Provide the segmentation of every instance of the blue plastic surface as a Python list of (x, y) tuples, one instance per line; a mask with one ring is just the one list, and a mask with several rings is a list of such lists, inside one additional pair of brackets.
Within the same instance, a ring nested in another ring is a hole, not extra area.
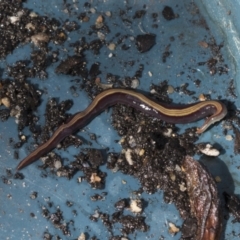
[[(144, 69), (139, 88), (147, 92), (152, 83), (157, 84), (167, 78), (171, 86), (178, 87), (185, 83), (189, 83), (188, 89), (196, 92), (194, 96), (198, 97), (200, 93), (210, 94), (212, 99), (220, 97), (235, 102), (236, 108), (240, 106), (239, 99), (233, 99), (227, 92), (231, 78), (235, 80), (237, 96), (240, 91), (239, 77), (240, 23), (239, 14), (240, 4), (239, 0), (228, 0), (176, 1), (120, 1), (111, 0), (107, 1), (90, 1), (97, 13), (91, 15), (90, 21), (87, 25), (82, 24), (79, 30), (68, 34), (69, 38), (62, 47), (67, 50), (60, 52), (60, 60), (74, 53), (68, 47), (70, 42), (74, 42), (85, 34), (90, 25), (94, 24), (98, 15), (110, 10), (113, 16), (104, 18), (112, 32), (106, 36), (108, 40), (113, 38), (117, 32), (134, 37), (139, 34), (148, 33), (153, 33), (157, 35), (157, 44), (148, 52), (141, 54), (136, 49), (132, 40), (128, 38), (124, 44), (131, 46), (129, 51), (122, 51), (119, 45), (115, 51), (116, 58), (109, 58), (110, 49), (102, 48), (99, 55), (94, 55), (88, 52), (87, 59), (89, 68), (94, 62), (100, 62), (101, 78), (103, 82), (109, 72), (121, 76), (133, 76), (139, 65), (144, 63)], [(72, 179), (59, 178), (50, 175), (46, 178), (42, 178), (36, 162), (22, 171), (25, 177), (23, 181), (12, 179), (12, 184), (7, 185), (0, 181), (0, 239), (42, 239), (43, 232), (47, 230), (54, 235), (59, 235), (66, 239), (59, 230), (54, 228), (41, 214), (41, 206), (46, 206), (49, 199), (56, 205), (51, 209), (53, 213), (58, 205), (62, 211), (66, 221), (73, 219), (75, 230), (70, 226), (72, 236), (67, 239), (76, 239), (83, 231), (91, 237), (95, 235), (100, 239), (108, 239), (109, 234), (100, 220), (96, 223), (89, 220), (89, 216), (99, 207), (101, 211), (112, 213), (114, 209), (114, 203), (121, 198), (129, 198), (140, 186), (137, 180), (118, 172), (114, 174), (104, 167), (100, 168), (107, 173), (105, 190), (92, 190), (87, 182), (77, 183), (77, 178), (82, 174), (78, 174)], [(207, 142), (220, 145), (224, 150), (220, 156), (213, 161), (205, 157), (201, 158), (214, 176), (220, 176), (221, 181), (218, 185), (220, 193), (226, 190), (240, 195), (239, 156), (234, 155), (233, 148), (234, 142), (226, 140), (221, 122), (202, 135), (199, 142)], [(180, 233), (173, 237), (168, 232), (168, 222), (173, 222), (176, 226), (181, 226), (182, 221), (174, 205), (165, 204), (162, 197), (163, 193), (160, 191), (153, 195), (142, 193), (142, 198), (149, 202), (143, 213), (150, 228), (147, 233), (137, 232), (129, 237), (133, 239), (158, 239), (163, 236), (167, 239), (180, 239)], [(74, 97), (69, 89), (73, 84), (69, 81), (76, 77), (61, 75), (57, 75), (54, 71), (59, 62), (47, 69), (48, 79), (43, 81), (38, 79), (28, 79), (33, 83), (39, 84), (40, 89), (47, 89), (42, 96), (42, 102), (37, 113), (40, 119), (39, 123), (44, 124), (44, 112), (47, 100), (55, 96), (60, 101), (73, 98), (74, 104), (69, 112), (74, 113), (85, 109), (90, 101), (84, 92), (78, 91), (79, 96)], [(104, 112), (93, 120), (87, 127), (79, 131), (78, 135), (90, 141), (89, 133), (95, 133), (98, 137), (98, 144), (94, 143), (92, 147), (103, 148), (109, 147), (111, 151), (121, 151), (120, 146), (114, 141), (120, 138), (111, 127), (111, 112)], [(52, 0), (50, 5), (48, 0), (36, 1), (29, 0), (24, 5), (39, 14), (54, 17), (62, 22), (67, 19), (78, 21), (77, 16), (83, 9), (84, 1), (66, 1), (73, 6), (70, 15), (64, 11), (65, 7), (62, 0)], [(13, 157), (13, 149), (8, 142), (9, 138), (18, 139), (16, 119), (11, 118), (5, 122), (1, 122), (0, 133), (0, 176), (6, 176), (6, 169), (14, 170), (18, 162)], [(225, 43), (221, 51), (229, 70), (228, 74), (210, 76), (207, 66), (199, 66), (198, 62), (207, 61), (211, 56), (211, 51), (200, 47), (198, 42), (207, 41), (213, 36), (218, 44)], [(28, 59), (33, 45), (30, 43), (20, 46), (0, 62), (0, 68), (5, 68), (6, 64), (13, 65), (17, 60)], [(147, 14), (139, 20), (134, 20), (132, 25), (123, 22), (119, 16), (119, 9), (126, 9), (132, 6), (125, 16), (132, 17), (136, 10), (142, 10), (145, 3)], [(239, 223), (231, 224), (232, 218), (225, 222), (224, 232), (222, 239), (230, 239), (235, 240), (240, 232)], [(167, 22), (160, 13), (165, 5), (171, 6), (175, 13), (179, 14), (179, 18)], [(180, 92), (174, 92), (171, 96), (175, 102), (186, 103), (192, 102), (192, 96), (188, 96)], [(71, 161), (80, 150), (72, 147), (64, 151), (56, 151)], [(162, 54), (169, 42), (170, 36), (175, 38), (170, 47), (172, 53), (165, 63), (162, 62)], [(108, 193), (104, 201), (91, 202), (90, 197), (95, 194), (104, 192)], [(28, 147), (32, 139), (19, 150), (20, 160), (29, 154)], [(153, 21), (151, 15), (154, 11), (158, 13), (158, 28), (151, 27)], [(201, 24), (197, 24), (203, 17), (211, 30), (206, 30)], [(132, 68), (121, 63), (131, 60), (138, 61)], [(38, 198), (33, 200), (28, 196), (34, 191), (38, 191)], [(202, 80), (199, 89), (192, 82), (196, 79)], [(180, 125), (182, 131), (188, 127), (203, 123)], [(65, 205), (67, 200), (71, 201), (75, 204), (70, 208)], [(86, 36), (88, 42), (97, 36)], [(120, 226), (115, 228), (116, 234), (120, 234)], [(71, 210), (77, 210), (78, 215), (74, 216)], [(35, 218), (30, 217), (30, 213), (35, 213)], [(3, 78), (8, 76), (4, 71)], [(26, 129), (23, 134), (29, 134)], [(148, 72), (153, 73), (151, 78)], [(198, 6), (200, 14), (196, 11)], [(54, 48), (54, 44), (49, 44)], [(227, 132), (232, 135), (231, 131)]]

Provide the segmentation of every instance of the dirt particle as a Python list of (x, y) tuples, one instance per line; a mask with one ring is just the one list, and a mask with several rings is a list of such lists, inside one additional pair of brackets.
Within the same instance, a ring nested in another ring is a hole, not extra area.
[(178, 17), (180, 16), (178, 14), (174, 14), (174, 12), (172, 8), (168, 6), (165, 6), (162, 12), (163, 17), (167, 20), (169, 21), (174, 19)]
[(149, 51), (156, 43), (156, 35), (152, 34), (146, 34), (142, 35), (138, 35), (136, 38), (136, 46), (139, 52), (142, 53)]

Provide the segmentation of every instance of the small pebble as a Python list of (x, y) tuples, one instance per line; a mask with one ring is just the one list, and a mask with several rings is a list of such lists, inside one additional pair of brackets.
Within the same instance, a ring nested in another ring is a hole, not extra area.
[(35, 12), (32, 12), (28, 15), (32, 18), (34, 18), (38, 16)]
[(169, 223), (169, 229), (168, 230), (170, 234), (174, 235), (180, 231), (181, 230), (177, 227), (176, 226), (176, 225), (170, 222)]
[(110, 11), (106, 11), (105, 14), (107, 17), (111, 17), (111, 15), (112, 15)]
[(89, 22), (89, 18), (90, 19), (88, 16), (84, 16), (81, 20), (83, 22)]
[(206, 101), (206, 96), (205, 98), (204, 94), (200, 94), (199, 97), (199, 101)]
[(92, 8), (89, 9), (92, 14), (95, 14), (96, 13), (96, 9)]
[(132, 155), (131, 157), (132, 150), (131, 149), (127, 149), (125, 152), (125, 156), (127, 161), (129, 165), (133, 165)]
[(136, 78), (134, 78), (131, 83), (131, 88), (136, 89), (139, 85), (140, 84), (138, 79)]
[(181, 183), (180, 185), (179, 183), (180, 191), (182, 191), (183, 192), (187, 190), (186, 185), (185, 187), (185, 183)]
[(141, 207), (142, 203), (141, 200), (131, 200), (130, 207), (131, 212), (136, 213), (141, 213), (142, 211), (142, 205)]
[(216, 176), (215, 179), (215, 180), (217, 183), (221, 182), (221, 180), (220, 176)]
[(233, 137), (232, 136), (228, 134), (229, 135), (226, 135), (225, 139), (228, 141), (232, 141), (233, 139)]
[(10, 19), (11, 24), (13, 24), (17, 23), (20, 19), (20, 17), (12, 16), (8, 17), (9, 21)]
[(54, 162), (54, 166), (57, 170), (58, 169), (62, 167), (62, 165), (61, 161), (58, 160)]
[(26, 136), (25, 135), (21, 135), (20, 139), (23, 141), (26, 141)]
[(176, 179), (176, 175), (172, 172), (170, 172), (169, 176), (170, 174), (170, 179), (173, 181), (177, 180)]
[(98, 173), (92, 173), (90, 180), (91, 184), (92, 183), (100, 182), (101, 180), (101, 178), (96, 174)]
[(205, 144), (207, 145), (203, 144), (199, 144), (198, 147), (200, 151), (204, 154), (208, 156), (219, 156), (220, 152), (210, 144)]
[(86, 240), (86, 237), (84, 233), (81, 233), (79, 237), (78, 236), (78, 240)]
[(31, 30), (35, 30), (35, 26), (31, 23), (27, 23), (25, 26), (26, 29)]
[(9, 108), (10, 106), (10, 102), (9, 98), (5, 97), (1, 99), (2, 104), (6, 107)]
[(124, 184), (124, 185), (128, 183), (124, 180), (122, 180), (122, 184)]
[(43, 33), (40, 33), (36, 34), (31, 37), (31, 41), (37, 46), (39, 46), (40, 41), (41, 42), (45, 42), (45, 43), (49, 42), (49, 36), (47, 34)]
[(117, 46), (113, 43), (110, 43), (108, 46), (109, 50), (114, 51), (116, 47)]
[(171, 137), (172, 133), (173, 130), (171, 128), (167, 128), (166, 131), (163, 132), (163, 135), (167, 137)]
[(175, 168), (175, 170), (180, 172), (181, 171), (182, 171), (181, 167), (178, 165), (176, 165)]
[(37, 192), (33, 192), (30, 194), (30, 198), (33, 200), (37, 198), (38, 194)]
[(174, 90), (173, 86), (169, 85), (167, 91), (168, 94), (172, 94), (174, 91)]
[(78, 177), (77, 180), (78, 183), (80, 183), (84, 180), (83, 179), (82, 177)]
[(128, 142), (131, 148), (137, 147), (136, 146), (136, 141), (134, 137), (132, 136), (130, 136)]
[(145, 152), (144, 148), (143, 150), (142, 148), (139, 153), (139, 156), (143, 156)]
[(204, 48), (208, 48), (208, 43), (204, 41), (201, 41), (197, 43), (199, 44), (199, 45)]
[(22, 17), (24, 15), (24, 11), (21, 10), (17, 12), (16, 16), (18, 17)]
[(96, 29), (97, 28), (101, 28), (103, 25), (103, 20), (104, 20), (102, 16), (103, 15), (99, 15), (95, 22)]
[(97, 32), (97, 35), (100, 40), (105, 40), (105, 34), (104, 34), (101, 32)]

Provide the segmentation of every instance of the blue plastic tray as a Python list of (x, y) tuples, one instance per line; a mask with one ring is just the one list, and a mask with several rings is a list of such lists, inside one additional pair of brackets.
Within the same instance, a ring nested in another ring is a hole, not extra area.
[[(239, 37), (240, 27), (239, 10), (240, 4), (238, 0), (189, 1), (132, 1), (88, 1), (97, 12), (91, 14), (90, 23), (81, 25), (80, 30), (68, 34), (68, 39), (61, 48), (67, 51), (60, 51), (60, 59), (64, 59), (73, 53), (68, 44), (84, 36), (89, 41), (97, 36), (85, 36), (90, 24), (94, 24), (97, 17), (107, 11), (111, 11), (111, 17), (104, 17), (111, 31), (107, 36), (107, 40), (112, 39), (117, 32), (134, 37), (139, 34), (150, 33), (156, 34), (156, 45), (148, 52), (140, 54), (129, 37), (125, 44), (130, 46), (130, 51), (122, 51), (119, 46), (114, 52), (116, 58), (109, 58), (110, 50), (106, 47), (101, 50), (99, 55), (87, 54), (88, 68), (95, 62), (100, 62), (101, 78), (104, 83), (107, 73), (111, 72), (122, 77), (133, 76), (139, 65), (144, 63), (144, 69), (139, 88), (147, 92), (152, 83), (157, 84), (164, 80), (168, 80), (173, 87), (178, 87), (185, 83), (189, 83), (189, 90), (195, 91), (194, 95), (197, 99), (200, 93), (210, 94), (212, 99), (220, 97), (234, 102), (239, 107), (239, 99), (230, 97), (227, 90), (231, 79), (235, 80), (236, 94), (240, 93), (239, 76), (239, 53), (240, 46)], [(83, 231), (91, 237), (96, 235), (98, 239), (108, 239), (109, 233), (100, 221), (92, 222), (88, 219), (98, 207), (104, 212), (113, 213), (115, 203), (121, 198), (130, 198), (133, 191), (138, 190), (140, 185), (136, 180), (119, 172), (113, 173), (104, 167), (100, 168), (107, 173), (105, 190), (92, 190), (87, 182), (77, 183), (78, 174), (70, 180), (49, 175), (46, 179), (41, 176), (41, 171), (37, 170), (38, 161), (22, 171), (25, 177), (23, 181), (12, 179), (12, 184), (8, 185), (0, 181), (0, 239), (43, 239), (43, 234), (46, 230), (53, 235), (58, 235), (65, 239), (76, 239)], [(239, 156), (235, 156), (233, 150), (234, 142), (226, 140), (222, 130), (222, 124), (218, 124), (202, 135), (199, 142), (209, 142), (213, 144), (219, 144), (225, 151), (216, 159), (201, 158), (214, 176), (220, 176), (221, 181), (218, 185), (219, 192), (228, 191), (240, 194)], [(181, 227), (182, 221), (174, 205), (165, 204), (162, 197), (164, 193), (160, 191), (153, 195), (142, 193), (142, 198), (149, 202), (143, 213), (150, 228), (147, 233), (137, 232), (130, 236), (131, 239), (160, 239), (161, 235), (167, 239), (180, 239), (180, 233), (173, 237), (168, 232), (168, 222), (172, 222)], [(54, 71), (59, 62), (47, 69), (48, 79), (43, 81), (38, 79), (28, 79), (33, 83), (38, 84), (40, 89), (47, 89), (42, 96), (42, 102), (37, 112), (40, 124), (44, 124), (44, 112), (47, 100), (55, 96), (60, 101), (73, 98), (74, 104), (69, 112), (74, 113), (85, 109), (91, 101), (84, 92), (78, 91), (78, 96), (73, 96), (70, 90), (71, 82), (75, 77), (63, 75), (57, 75)], [(84, 11), (84, 1), (67, 1), (72, 9), (69, 14), (65, 10), (64, 1), (52, 0), (33, 1), (29, 0), (24, 5), (40, 15), (54, 17), (63, 23), (67, 19), (78, 21), (77, 17), (79, 13)], [(98, 144), (93, 143), (93, 147), (104, 148), (119, 152), (122, 148), (114, 141), (120, 138), (111, 127), (111, 112), (104, 112), (93, 120), (87, 127), (78, 134), (89, 140), (89, 132), (99, 135)], [(14, 119), (10, 118), (7, 122), (1, 122), (0, 135), (0, 176), (6, 176), (6, 169), (10, 169), (14, 172), (18, 162), (13, 157), (14, 150), (9, 143), (9, 138), (18, 139), (17, 126)], [(200, 41), (209, 41), (211, 37), (215, 39), (217, 44), (225, 43), (221, 51), (229, 70), (228, 74), (210, 76), (208, 67), (197, 64), (208, 60), (212, 54), (209, 48), (203, 48), (198, 45)], [(53, 202), (52, 213), (59, 206), (62, 211), (66, 221), (74, 220), (74, 229), (70, 224), (71, 237), (63, 236), (60, 230), (53, 227), (51, 223), (42, 216), (42, 206), (47, 206), (49, 201)], [(0, 62), (0, 68), (6, 69), (6, 65), (13, 65), (17, 60), (28, 59), (34, 44), (29, 43), (20, 46)], [(222, 239), (237, 239), (240, 232), (238, 223), (233, 224), (231, 218), (224, 222), (226, 226)], [(144, 5), (147, 12), (145, 16), (129, 25), (121, 20), (119, 13), (120, 9), (126, 10), (126, 17), (132, 17), (136, 10), (142, 10)], [(179, 17), (171, 21), (165, 20), (161, 13), (165, 5), (170, 6)], [(188, 96), (181, 92), (174, 92), (171, 96), (175, 102), (186, 103), (192, 102), (192, 96)], [(65, 151), (57, 152), (73, 161), (73, 155), (80, 151), (72, 147)], [(103, 192), (108, 193), (104, 201), (91, 202), (90, 197), (95, 194)], [(31, 140), (19, 150), (20, 160), (29, 154), (28, 148)], [(169, 43), (171, 53), (166, 62), (162, 63), (162, 54)], [(157, 22), (159, 28), (152, 28), (152, 13), (158, 13)], [(132, 60), (138, 62), (132, 67), (126, 66), (120, 62)], [(197, 125), (201, 123), (180, 125), (182, 131), (188, 127)], [(33, 200), (29, 197), (33, 191), (38, 191), (37, 199)], [(197, 79), (201, 79), (201, 84), (198, 89), (192, 82)], [(116, 226), (114, 234), (120, 234), (120, 226)], [(65, 206), (68, 200), (74, 203), (72, 207)], [(8, 77), (5, 70), (2, 78)], [(73, 210), (77, 211), (77, 215), (73, 215)], [(34, 213), (35, 217), (30, 217), (30, 213)], [(55, 49), (55, 44), (49, 44)], [(233, 135), (231, 129), (228, 134)], [(170, 42), (172, 36), (175, 40)], [(206, 25), (201, 21), (206, 20)]]

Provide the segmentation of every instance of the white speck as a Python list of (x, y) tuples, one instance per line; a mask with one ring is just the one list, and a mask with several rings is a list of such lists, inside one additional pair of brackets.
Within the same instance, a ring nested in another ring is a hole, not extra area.
[(110, 43), (108, 46), (109, 50), (114, 51), (116, 47), (117, 46), (113, 43)]
[(169, 223), (169, 233), (173, 235), (174, 235), (180, 231), (181, 230), (177, 227), (176, 226), (176, 225), (170, 222)]
[(9, 17), (8, 17), (11, 23), (14, 24), (20, 20), (20, 18), (15, 16), (11, 16)]
[(90, 8), (90, 12), (94, 14), (96, 13), (96, 10), (94, 8)]
[(140, 104), (140, 108), (141, 107), (146, 110), (151, 110), (151, 108), (143, 104)]
[(131, 212), (135, 213), (139, 213), (142, 212), (141, 204), (141, 200), (131, 200), (130, 207)]
[(219, 156), (220, 153), (219, 150), (215, 149), (211, 144), (206, 144), (204, 147), (201, 143), (198, 147), (200, 151), (204, 154), (208, 156)]
[(171, 128), (167, 128), (166, 131), (163, 132), (163, 135), (167, 137), (170, 137), (172, 134), (172, 129)]
[(229, 135), (225, 135), (227, 136), (225, 137), (227, 141), (232, 141), (233, 139), (233, 137), (232, 136), (228, 134)]
[(32, 42), (37, 46), (39, 46), (40, 41), (41, 42), (45, 42), (46, 44), (49, 40), (49, 36), (45, 33), (39, 33), (37, 34), (36, 34), (31, 37)]
[(151, 78), (152, 77), (152, 73), (149, 71), (148, 70), (148, 74)]
[(97, 33), (98, 37), (100, 40), (104, 40), (105, 38), (105, 34), (101, 33), (103, 32), (98, 31)]
[(82, 232), (78, 238), (78, 240), (85, 240), (86, 238), (85, 234), (83, 233)]
[(128, 142), (131, 148), (137, 147), (136, 146), (136, 141), (134, 137), (132, 136), (130, 136)]
[(26, 29), (31, 30), (35, 30), (35, 26), (31, 23), (27, 23), (25, 27)]
[(28, 15), (32, 18), (34, 18), (38, 16), (35, 12), (32, 12)]
[(150, 92), (152, 94), (153, 94), (157, 93), (155, 89), (151, 89)]
[(132, 150), (131, 149), (127, 149), (125, 152), (125, 156), (127, 161), (129, 165), (133, 165), (132, 155), (131, 157)]
[(183, 192), (186, 191), (187, 187), (186, 189), (185, 183), (181, 182), (183, 183), (179, 184), (180, 190), (181, 191)]
[(131, 83), (131, 88), (136, 89), (139, 85), (139, 80), (136, 78), (134, 78)]
[(98, 210), (95, 210), (95, 212), (92, 216), (95, 218), (99, 218), (100, 214), (99, 214)]
[(61, 161), (58, 160), (54, 162), (54, 166), (57, 170), (58, 169), (62, 167), (62, 165)]
[(111, 15), (112, 15), (110, 11), (106, 11), (105, 14), (107, 17), (111, 17)]

